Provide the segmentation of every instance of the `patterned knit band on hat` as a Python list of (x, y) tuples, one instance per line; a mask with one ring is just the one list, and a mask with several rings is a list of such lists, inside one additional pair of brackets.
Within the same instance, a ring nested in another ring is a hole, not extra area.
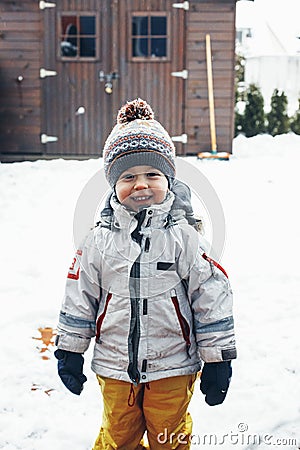
[(117, 118), (117, 124), (112, 130), (105, 143), (103, 151), (104, 165), (105, 174), (109, 184), (113, 187), (116, 183), (120, 175), (126, 170), (133, 166), (146, 165), (151, 166), (159, 170), (171, 179), (175, 177), (175, 147), (169, 135), (159, 122), (154, 119), (154, 114), (151, 108), (144, 100), (137, 99), (126, 103), (119, 111)]

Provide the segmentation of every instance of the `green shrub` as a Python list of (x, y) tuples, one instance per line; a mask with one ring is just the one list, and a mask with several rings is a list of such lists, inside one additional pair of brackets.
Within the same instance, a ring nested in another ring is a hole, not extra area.
[(278, 89), (275, 89), (272, 95), (271, 100), (271, 111), (267, 115), (267, 132), (273, 136), (286, 133), (290, 131), (290, 120), (287, 113), (288, 99), (284, 92), (279, 93)]
[(299, 104), (298, 109), (295, 113), (294, 116), (292, 116), (290, 124), (291, 126), (291, 130), (296, 134), (300, 135), (300, 99), (298, 100)]
[(250, 84), (246, 92), (246, 102), (244, 115), (243, 120), (243, 131), (246, 137), (251, 137), (261, 133), (264, 133), (266, 129), (265, 126), (264, 100), (259, 87), (254, 84)]

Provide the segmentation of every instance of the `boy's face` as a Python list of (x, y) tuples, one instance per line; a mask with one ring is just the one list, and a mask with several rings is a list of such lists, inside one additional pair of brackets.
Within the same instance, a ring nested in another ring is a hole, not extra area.
[(137, 212), (141, 209), (149, 206), (153, 204), (158, 204), (163, 202), (166, 196), (168, 189), (168, 181), (164, 174), (157, 169), (150, 166), (134, 166), (122, 173), (119, 178), (116, 184), (116, 188), (115, 188), (117, 197), (120, 203)]

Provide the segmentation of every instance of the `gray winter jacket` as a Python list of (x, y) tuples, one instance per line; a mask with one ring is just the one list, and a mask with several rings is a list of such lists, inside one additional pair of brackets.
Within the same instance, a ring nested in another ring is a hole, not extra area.
[(100, 224), (91, 231), (76, 254), (69, 271), (64, 298), (59, 320), (57, 344), (58, 348), (74, 352), (85, 353), (92, 337), (95, 341), (92, 368), (95, 372), (103, 376), (135, 383), (146, 382), (168, 377), (195, 373), (201, 368), (201, 361), (214, 362), (236, 358), (232, 309), (232, 293), (227, 276), (223, 269), (205, 254), (203, 239), (190, 223), (188, 206), (171, 192), (161, 205), (153, 205), (136, 214), (119, 204), (113, 196), (103, 212)]

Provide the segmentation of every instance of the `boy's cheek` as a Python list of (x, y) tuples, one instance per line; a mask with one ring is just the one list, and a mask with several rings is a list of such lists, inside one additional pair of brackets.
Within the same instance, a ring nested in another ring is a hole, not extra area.
[(128, 198), (129, 196), (129, 192), (128, 188), (120, 186), (116, 186), (115, 193), (116, 191), (116, 195), (120, 203), (124, 203)]

